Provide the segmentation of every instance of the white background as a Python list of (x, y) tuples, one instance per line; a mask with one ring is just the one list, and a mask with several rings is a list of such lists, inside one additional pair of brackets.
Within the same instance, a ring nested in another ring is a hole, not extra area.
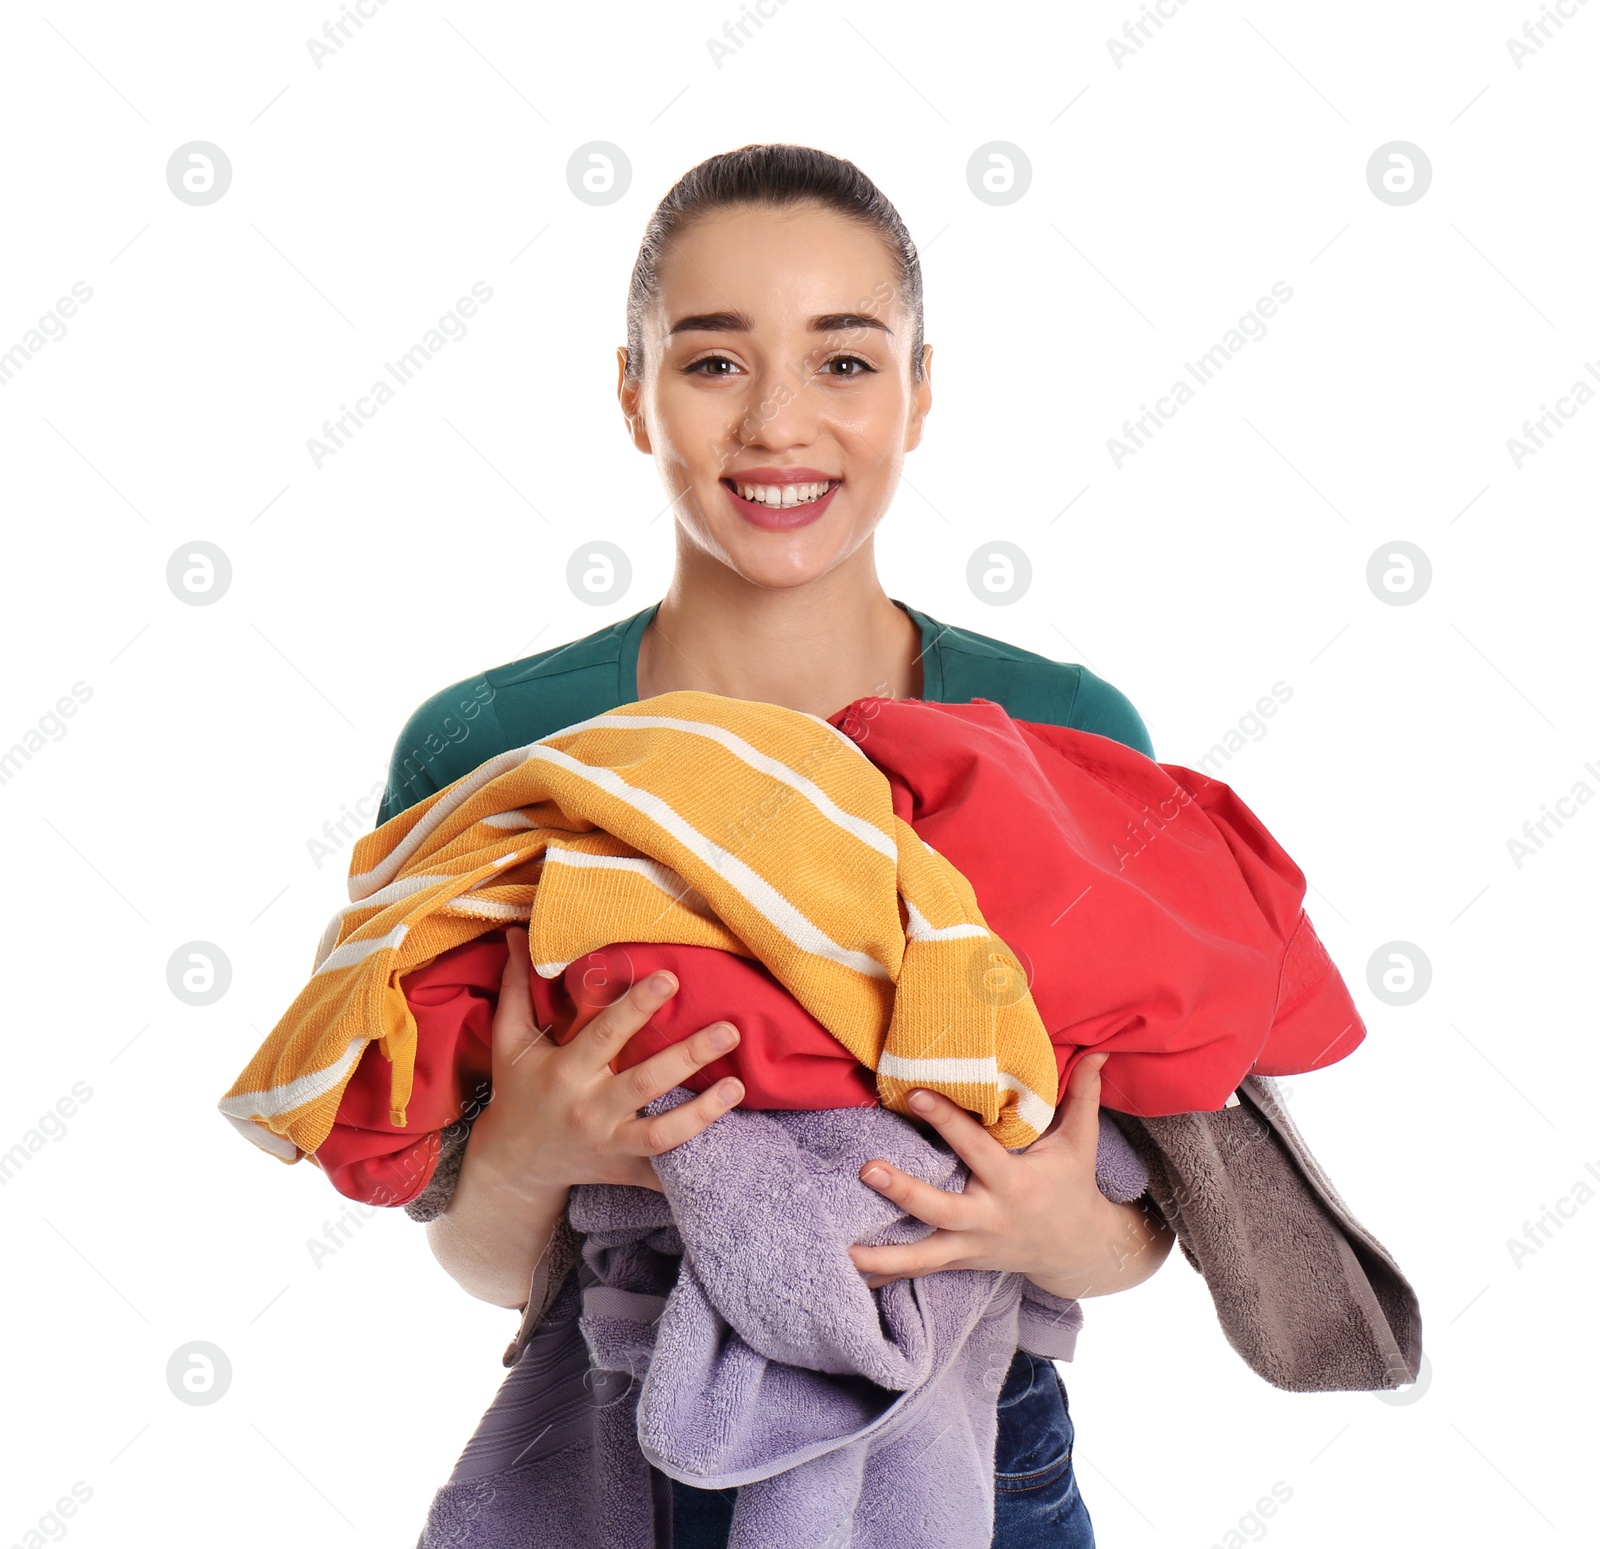
[[(1596, 405), (1518, 467), (1506, 442), (1600, 361), (1594, 218), (1600, 4), (1584, 5), (1518, 68), (1508, 48), (1534, 4), (1186, 5), (1118, 68), (1108, 47), (1138, 3), (991, 7), (955, 26), (914, 7), (789, 2), (720, 69), (708, 49), (735, 3), (544, 8), (390, 2), (318, 68), (306, 44), (337, 11), (330, 4), (6, 6), (0, 16), (4, 351), (79, 281), (94, 297), (0, 389), (6, 568), (0, 749), (21, 741), (78, 682), (93, 695), (0, 785), (9, 995), (0, 1150), (83, 1081), (93, 1095), (6, 1183), (4, 1543), (21, 1542), (76, 1480), (94, 1493), (65, 1527), (73, 1542), (407, 1545), (499, 1381), (516, 1314), (470, 1300), (433, 1263), (422, 1226), (387, 1211), (316, 1268), (307, 1245), (344, 1206), (312, 1166), (282, 1167), (236, 1136), (214, 1105), (303, 982), (325, 920), (343, 901), (347, 850), (317, 867), (308, 843), (381, 782), (398, 728), (426, 695), (479, 669), (576, 638), (661, 596), (672, 549), (653, 468), (627, 444), (612, 392), (628, 271), (652, 205), (698, 159), (755, 140), (798, 140), (853, 158), (881, 185), (923, 246), (936, 407), (878, 543), (885, 589), (940, 619), (1095, 669), (1133, 698), (1163, 760), (1193, 765), (1279, 681), (1293, 696), (1219, 773), (1306, 869), (1313, 919), (1361, 1005), (1370, 1035), (1348, 1060), (1290, 1083), (1295, 1114), (1342, 1193), (1413, 1279), (1423, 1306), (1429, 1380), (1400, 1395), (1282, 1393), (1255, 1377), (1223, 1339), (1203, 1283), (1176, 1254), (1146, 1287), (1092, 1303), (1069, 1379), (1080, 1481), (1102, 1545), (1593, 1542), (1594, 1283), (1600, 1255), (1595, 1057), (1593, 880), (1600, 812), (1581, 804), (1519, 867), (1507, 842), (1579, 783), (1600, 791), (1600, 722), (1592, 693)], [(316, 468), (305, 443), (478, 280), (494, 299), (345, 449)], [(1294, 297), (1148, 447), (1116, 467), (1106, 442), (1280, 280)], [(633, 165), (627, 195), (596, 209), (568, 192), (566, 160), (591, 139), (621, 145)], [(234, 169), (225, 197), (197, 208), (168, 192), (167, 158), (191, 139), (221, 145)], [(167, 1390), (168, 1357), (195, 1339), (225, 1350), (234, 1375), (222, 1402), (192, 1408)], [(197, 938), (226, 951), (233, 985), (213, 1006), (187, 1007), (167, 989), (168, 958)], [(568, 555), (601, 538), (628, 553), (634, 585), (604, 610), (568, 591)], [(214, 606), (184, 606), (166, 586), (168, 558), (198, 539), (227, 553), (234, 579)], [(969, 192), (967, 158), (994, 139), (1021, 146), (1033, 166), (1026, 196), (997, 208)], [(1003, 538), (1032, 560), (1027, 595), (997, 607), (967, 589), (968, 556)], [(1432, 161), (1427, 195), (1397, 207), (1370, 192), (1367, 159), (1398, 138)], [(1430, 559), (1427, 594), (1396, 607), (1367, 586), (1368, 558), (1401, 539)], [(1367, 964), (1394, 940), (1426, 953), (1432, 986), (1404, 1008), (1372, 993)], [(1572, 1217), (1518, 1268), (1507, 1242), (1563, 1198)], [(1278, 1480), (1293, 1494), (1270, 1521), (1247, 1515)]]

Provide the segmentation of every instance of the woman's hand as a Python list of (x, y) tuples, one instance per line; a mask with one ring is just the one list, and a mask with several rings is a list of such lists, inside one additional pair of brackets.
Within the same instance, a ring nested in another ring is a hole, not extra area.
[(1095, 1177), (1099, 1134), (1100, 1070), (1107, 1056), (1099, 1053), (1078, 1061), (1049, 1130), (1023, 1152), (1010, 1153), (969, 1113), (939, 1093), (917, 1092), (908, 1100), (968, 1166), (971, 1174), (962, 1193), (949, 1194), (878, 1159), (865, 1164), (860, 1177), (907, 1212), (937, 1229), (915, 1244), (850, 1247), (851, 1257), (872, 1287), (950, 1267), (1020, 1272), (1043, 1289), (1068, 1299), (1122, 1290), (1154, 1274), (1170, 1248), (1173, 1234), (1158, 1217), (1151, 1218), (1139, 1205), (1117, 1205), (1100, 1193)]
[(608, 1064), (678, 987), (675, 976), (665, 971), (650, 975), (596, 1015), (568, 1044), (557, 1044), (536, 1026), (530, 994), (531, 969), (526, 928), (507, 930), (509, 953), (492, 1027), (491, 1070), (493, 1096), (474, 1126), (468, 1149), (475, 1169), (527, 1193), (543, 1195), (581, 1183), (619, 1183), (661, 1190), (649, 1157), (673, 1148), (701, 1131), (744, 1096), (742, 1084), (731, 1076), (667, 1113), (644, 1119), (636, 1111), (736, 1046), (740, 1034), (722, 1021), (666, 1048), (618, 1074)]
[(741, 1083), (731, 1077), (666, 1113), (645, 1120), (636, 1111), (736, 1045), (739, 1033), (724, 1022), (702, 1030), (617, 1075), (608, 1068), (611, 1060), (678, 987), (672, 974), (651, 975), (595, 1017), (564, 1046), (538, 1030), (530, 998), (531, 966), (525, 928), (513, 928), (491, 1035), (492, 1099), (473, 1124), (450, 1203), (429, 1225), (429, 1243), (442, 1267), (470, 1294), (500, 1306), (525, 1307), (573, 1185), (590, 1182), (630, 1184), (661, 1189), (649, 1159), (700, 1132), (744, 1096)]

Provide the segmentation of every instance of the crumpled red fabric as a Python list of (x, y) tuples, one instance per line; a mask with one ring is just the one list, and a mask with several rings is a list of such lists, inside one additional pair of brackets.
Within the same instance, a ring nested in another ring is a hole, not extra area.
[[(828, 718), (889, 778), (895, 813), (968, 878), (987, 922), (1028, 971), (1025, 986), (1000, 969), (981, 992), (1005, 997), (1030, 992), (1055, 1046), (1060, 1096), (1079, 1057), (1103, 1048), (1102, 1105), (1142, 1117), (1221, 1108), (1246, 1074), (1286, 1075), (1318, 1069), (1350, 1054), (1366, 1033), (1355, 1004), (1304, 911), (1305, 876), (1230, 786), (1180, 765), (1159, 763), (1112, 739), (1070, 728), (1016, 720), (989, 699), (961, 705), (866, 696)], [(717, 948), (621, 942), (577, 960), (554, 980), (531, 976), (535, 1017), (562, 1044), (635, 982), (660, 967), (673, 971), (681, 987), (611, 1062), (619, 1072), (720, 1019), (740, 1028), (740, 1045), (682, 1082), (698, 1091), (731, 1074), (745, 1083), (745, 1108), (801, 1109), (876, 1105), (875, 1078), (757, 962)], [(342, 1194), (371, 1203), (406, 1204), (426, 1187), (439, 1152), (438, 1131), (473, 1112), (489, 1095), (491, 1021), (508, 948), (499, 928), (408, 974), (401, 983), (418, 1026), (416, 1071), (405, 1131), (388, 1124), (389, 1065), (370, 1044), (345, 1088), (334, 1127), (315, 1158)]]

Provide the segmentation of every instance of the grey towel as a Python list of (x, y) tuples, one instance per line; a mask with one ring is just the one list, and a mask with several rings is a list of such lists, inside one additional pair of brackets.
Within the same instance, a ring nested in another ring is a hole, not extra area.
[[(730, 1549), (802, 1544), (848, 1549), (965, 1549), (992, 1536), (995, 1400), (1018, 1342), (1040, 1355), (1070, 1358), (1082, 1315), (1076, 1303), (1047, 1295), (1016, 1274), (957, 1270), (869, 1290), (844, 1250), (853, 1241), (913, 1241), (931, 1231), (858, 1179), (860, 1165), (877, 1155), (941, 1188), (960, 1191), (967, 1169), (934, 1132), (879, 1107), (798, 1112), (732, 1110), (699, 1135), (653, 1160), (666, 1192), (597, 1184), (573, 1189), (568, 1213), (583, 1256), (519, 1334), (521, 1354), (447, 1485), (437, 1492), (420, 1545), (503, 1549), (548, 1541), (579, 1549), (652, 1549), (670, 1518), (670, 1476), (700, 1488), (738, 1487)], [(1149, 1178), (1115, 1127), (1102, 1121), (1096, 1180), (1109, 1198), (1139, 1198)], [(680, 1086), (645, 1109), (657, 1112), (694, 1096)]]
[(1421, 1314), (1416, 1294), (1385, 1247), (1357, 1220), (1309, 1150), (1270, 1077), (1246, 1076), (1237, 1107), (1145, 1119), (1103, 1109), (1102, 1128), (1110, 1119), (1124, 1131), (1151, 1173), (1151, 1199), (1175, 1231), (1183, 1256), (1206, 1280), (1225, 1336), (1254, 1371), (1277, 1387), (1297, 1391), (1389, 1389), (1416, 1381), (1421, 1361)]

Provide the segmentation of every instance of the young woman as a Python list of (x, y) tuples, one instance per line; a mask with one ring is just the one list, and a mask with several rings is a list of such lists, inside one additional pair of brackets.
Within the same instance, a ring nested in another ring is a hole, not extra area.
[[(398, 742), (380, 822), (496, 754), (618, 705), (687, 687), (828, 716), (860, 695), (999, 701), (1013, 716), (1096, 731), (1154, 755), (1132, 704), (1094, 673), (942, 624), (886, 594), (876, 573), (873, 540), (932, 402), (916, 249), (894, 208), (854, 165), (810, 148), (750, 146), (703, 162), (672, 188), (650, 221), (632, 277), (626, 347), (618, 350), (620, 404), (635, 447), (654, 459), (676, 512), (675, 572), (664, 599), (616, 625), (446, 689), (419, 708)], [(609, 1182), (660, 1188), (649, 1160), (709, 1126), (743, 1095), (731, 1080), (652, 1120), (637, 1110), (737, 1043), (738, 1029), (720, 1023), (616, 1076), (607, 1063), (677, 987), (668, 974), (638, 984), (565, 1046), (530, 1036), (525, 985), (505, 984), (493, 1028), (493, 1099), (435, 1178), (429, 1240), (441, 1264), (474, 1297), (519, 1308), (575, 1183)], [(973, 1171), (966, 1192), (956, 1196), (869, 1162), (862, 1179), (937, 1230), (914, 1245), (851, 1250), (869, 1284), (960, 1267), (1019, 1272), (1064, 1298), (1106, 1294), (1148, 1279), (1171, 1248), (1171, 1232), (1139, 1206), (1112, 1205), (1095, 1186), (1100, 1060), (1081, 1061), (1051, 1132), (1023, 1153), (1008, 1153), (954, 1102), (930, 1093), (926, 1117)], [(1092, 1546), (1093, 1532), (1072, 1472), (1072, 1424), (1056, 1367), (1019, 1351), (1000, 1394), (995, 1547)], [(673, 1486), (675, 1549), (726, 1544), (733, 1494)]]

